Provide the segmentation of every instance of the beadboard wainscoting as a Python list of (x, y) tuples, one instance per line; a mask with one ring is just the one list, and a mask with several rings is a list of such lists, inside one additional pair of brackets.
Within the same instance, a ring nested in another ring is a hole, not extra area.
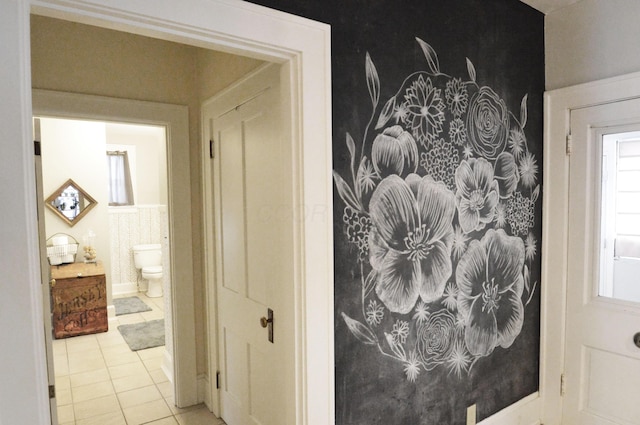
[[(109, 225), (110, 241), (112, 298), (137, 293), (139, 289), (138, 284), (141, 280), (140, 272), (135, 268), (132, 247), (138, 244), (161, 244), (163, 254), (162, 258), (165, 326), (165, 356), (162, 367), (169, 378), (173, 382), (173, 362), (171, 353), (173, 349), (173, 338), (172, 317), (171, 272), (168, 215), (167, 205), (141, 205), (128, 207), (109, 207)], [(110, 308), (110, 316), (115, 309)]]
[[(140, 273), (135, 267), (133, 258), (132, 247), (139, 244), (161, 244), (163, 248), (163, 261), (168, 258), (168, 244), (167, 207), (163, 205), (148, 205), (143, 206), (123, 207), (109, 207), (109, 222), (110, 244), (112, 295), (115, 297), (138, 292), (138, 284), (141, 278)], [(163, 264), (163, 270), (169, 271), (165, 267), (169, 265)], [(164, 273), (166, 281), (169, 273)]]

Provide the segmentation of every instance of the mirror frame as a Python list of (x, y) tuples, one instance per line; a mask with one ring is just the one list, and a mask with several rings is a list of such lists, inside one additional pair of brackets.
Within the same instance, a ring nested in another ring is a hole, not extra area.
[[(84, 217), (91, 209), (97, 205), (97, 201), (76, 183), (70, 178), (51, 194), (45, 201), (45, 205), (71, 227), (72, 227)], [(64, 190), (70, 186), (72, 186), (81, 193), (88, 202), (88, 205), (72, 220), (67, 217), (63, 213), (53, 206), (52, 202), (62, 194)]]

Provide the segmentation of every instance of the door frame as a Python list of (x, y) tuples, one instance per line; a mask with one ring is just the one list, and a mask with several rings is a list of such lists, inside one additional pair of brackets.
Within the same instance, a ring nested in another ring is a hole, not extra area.
[(570, 132), (570, 116), (572, 110), (640, 97), (640, 72), (592, 82), (546, 92), (544, 96), (545, 124), (544, 151), (543, 228), (542, 247), (542, 293), (541, 390), (544, 403), (542, 423), (552, 425), (560, 424), (562, 419), (563, 398), (562, 377), (565, 360), (566, 312), (566, 302), (568, 275), (569, 172)]
[[(0, 194), (13, 200), (14, 214), (7, 216), (3, 228), (3, 245), (13, 253), (0, 260), (5, 282), (12, 283), (0, 302), (0, 314), (22, 326), (0, 330), (0, 335), (13, 349), (1, 355), (0, 371), (17, 385), (0, 390), (0, 416), (2, 423), (50, 424), (46, 371), (46, 359), (42, 326), (43, 315), (33, 307), (41, 305), (36, 203), (31, 120), (33, 115), (31, 101), (29, 16), (34, 13), (281, 63), (286, 69), (290, 125), (286, 132), (294, 150), (293, 160), (298, 168), (296, 217), (296, 265), (299, 281), (295, 296), (296, 360), (295, 380), (296, 390), (295, 410), (297, 424), (329, 424), (334, 422), (333, 262), (331, 154), (331, 118), (330, 29), (328, 25), (236, 0), (184, 0), (178, 6), (175, 1), (138, 2), (127, 0), (1, 0), (3, 9), (0, 24), (0, 53), (3, 58), (0, 86), (4, 93), (0, 116), (3, 150), (0, 160), (0, 176), (4, 182)], [(14, 283), (27, 281), (22, 287)], [(33, 409), (22, 409), (27, 404)]]
[(186, 106), (78, 94), (45, 90), (34, 89), (32, 97), (34, 115), (56, 118), (80, 119), (163, 126), (166, 130), (166, 146), (167, 158), (170, 264), (171, 284), (170, 303), (171, 309), (166, 319), (172, 331), (167, 337), (167, 348), (170, 358), (163, 357), (163, 370), (170, 373), (169, 379), (174, 385), (175, 402), (181, 408), (199, 403), (197, 389), (196, 354), (194, 312), (194, 283), (192, 267), (192, 245), (189, 236), (191, 232), (191, 220), (189, 160), (189, 133), (188, 110)]

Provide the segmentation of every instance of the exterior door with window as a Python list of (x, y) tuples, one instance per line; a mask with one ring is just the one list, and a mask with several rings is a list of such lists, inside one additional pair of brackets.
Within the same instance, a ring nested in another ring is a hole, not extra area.
[(569, 161), (568, 280), (567, 301), (565, 375), (565, 394), (562, 423), (569, 425), (640, 425), (640, 342), (633, 342), (640, 334), (640, 195), (640, 98), (572, 110), (570, 122), (571, 134), (571, 153)]

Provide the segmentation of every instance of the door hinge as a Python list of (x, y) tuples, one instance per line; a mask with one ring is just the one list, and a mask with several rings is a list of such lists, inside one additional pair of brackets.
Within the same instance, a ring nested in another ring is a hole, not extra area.
[(49, 398), (52, 399), (56, 397), (55, 389), (55, 385), (49, 385), (48, 388), (49, 394)]
[(41, 156), (41, 142), (37, 140), (34, 140), (34, 154), (37, 156)]
[(571, 155), (572, 151), (572, 136), (571, 134), (567, 134), (566, 139), (566, 155), (569, 156)]
[(209, 148), (210, 152), (209, 152), (211, 160), (215, 158), (214, 149), (214, 143), (213, 139), (210, 139)]
[(218, 370), (216, 373), (216, 389), (219, 389), (220, 387), (220, 373)]
[(563, 396), (565, 395), (566, 391), (566, 383), (565, 374), (563, 373), (560, 378), (560, 395)]

